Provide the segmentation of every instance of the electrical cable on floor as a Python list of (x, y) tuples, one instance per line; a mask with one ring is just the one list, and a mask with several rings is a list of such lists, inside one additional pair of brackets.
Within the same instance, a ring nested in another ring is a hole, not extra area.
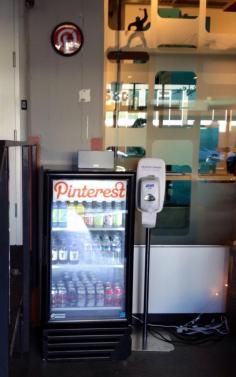
[[(174, 344), (172, 345), (179, 344), (199, 345), (208, 342), (217, 341), (221, 340), (224, 336), (229, 334), (229, 329), (227, 320), (226, 316), (221, 315), (220, 321), (216, 321), (214, 318), (209, 324), (200, 324), (201, 313), (197, 317), (183, 325), (178, 326), (176, 325), (164, 325), (148, 324), (148, 330), (151, 335), (162, 341)], [(168, 339), (161, 333), (156, 329), (164, 329), (170, 333), (175, 340)], [(138, 317), (133, 315), (133, 318), (143, 324), (143, 321)]]

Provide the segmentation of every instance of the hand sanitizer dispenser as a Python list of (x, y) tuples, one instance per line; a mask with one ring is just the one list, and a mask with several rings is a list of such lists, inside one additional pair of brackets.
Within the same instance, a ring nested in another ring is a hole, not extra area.
[(139, 160), (137, 171), (137, 187), (136, 206), (138, 210), (142, 212), (142, 225), (147, 228), (151, 228), (155, 227), (157, 213), (159, 213), (163, 208), (164, 199), (165, 195), (165, 186), (166, 178), (165, 167), (165, 163), (163, 160), (156, 158), (144, 158)]
[(149, 276), (150, 254), (150, 236), (151, 228), (154, 228), (156, 224), (156, 216), (163, 208), (165, 193), (165, 184), (166, 180), (165, 163), (163, 160), (156, 158), (144, 158), (139, 160), (137, 171), (136, 205), (137, 209), (142, 213), (142, 224), (146, 229), (145, 265), (144, 270), (144, 295), (143, 328), (142, 349), (146, 351), (147, 345), (148, 301), (149, 299)]

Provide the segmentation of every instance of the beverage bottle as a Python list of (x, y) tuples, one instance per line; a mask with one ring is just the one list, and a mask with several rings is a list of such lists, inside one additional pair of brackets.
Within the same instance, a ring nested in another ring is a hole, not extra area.
[(55, 284), (52, 284), (51, 291), (51, 306), (52, 308), (56, 308), (58, 305), (58, 292), (57, 288)]
[(114, 282), (113, 295), (113, 305), (117, 307), (117, 306), (120, 307), (122, 306), (123, 296), (123, 290), (120, 284), (118, 283), (120, 282), (116, 282), (115, 284)]
[(51, 258), (52, 264), (57, 264), (59, 260), (59, 255), (58, 246), (56, 242), (56, 240), (53, 240), (52, 244), (51, 253)]
[(58, 227), (65, 228), (67, 225), (67, 207), (66, 202), (58, 201)]
[(96, 306), (98, 306), (103, 307), (104, 305), (104, 296), (105, 298), (104, 291), (104, 287), (102, 282), (97, 282), (95, 286), (96, 292)]
[(104, 233), (103, 237), (102, 238), (101, 244), (102, 248), (103, 262), (108, 263), (110, 262), (111, 252), (111, 242), (108, 233)]
[(77, 291), (74, 285), (75, 284), (71, 284), (67, 289), (67, 296), (68, 306), (73, 307), (77, 306)]
[(66, 202), (67, 210), (67, 224), (68, 228), (72, 228), (73, 229), (75, 221), (75, 214), (73, 202), (68, 201)]
[(73, 271), (71, 275), (71, 280), (74, 281), (78, 279), (78, 275), (77, 271)]
[(77, 306), (80, 307), (85, 307), (86, 305), (86, 291), (85, 287), (83, 283), (80, 283), (76, 285), (77, 291)]
[(89, 283), (86, 284), (87, 296), (87, 306), (90, 307), (94, 307), (96, 302), (95, 301), (95, 288), (93, 284)]
[(121, 227), (122, 225), (122, 213), (121, 204), (122, 203), (118, 202), (113, 201), (113, 226), (116, 227)]
[(66, 286), (68, 285), (68, 283), (71, 279), (70, 273), (67, 271), (65, 271), (63, 275), (63, 281)]
[(101, 240), (99, 234), (95, 234), (93, 238), (93, 246), (92, 244), (93, 252), (93, 260), (95, 264), (98, 263), (98, 264), (102, 263), (102, 249)]
[(122, 249), (121, 244), (121, 239), (119, 234), (117, 233), (118, 234), (114, 234), (111, 241), (111, 252), (114, 264), (115, 263), (121, 263), (121, 253)]
[(53, 201), (52, 206), (52, 220), (51, 218), (52, 223), (52, 227), (57, 227), (58, 225), (58, 203), (57, 201)]
[(68, 261), (68, 251), (66, 247), (64, 242), (61, 242), (60, 247), (59, 245), (58, 256), (58, 260), (60, 264), (66, 264)]
[(88, 202), (84, 203), (85, 212), (84, 213), (84, 222), (86, 226), (90, 228), (91, 227), (93, 227), (93, 217), (92, 206), (91, 202)]
[(112, 209), (111, 202), (108, 202), (104, 201), (103, 204), (104, 217), (103, 222), (103, 226), (106, 228), (111, 228), (113, 225), (113, 220)]
[(103, 211), (102, 204), (101, 202), (97, 202), (93, 201), (92, 204), (92, 210), (94, 215), (93, 220), (93, 226), (97, 228), (102, 228), (103, 226), (104, 216)]
[(84, 219), (85, 209), (84, 204), (81, 202), (75, 201), (74, 203), (75, 213), (81, 217), (83, 219)]
[(121, 202), (122, 217), (122, 226), (125, 226), (126, 212), (126, 202), (124, 201)]
[(84, 250), (83, 248), (84, 254), (84, 258), (87, 263), (92, 263), (93, 261), (93, 251), (92, 240), (88, 237), (87, 239), (86, 237), (83, 243)]
[(64, 284), (58, 284), (58, 288), (57, 286), (58, 292), (58, 299), (57, 301), (58, 307), (66, 307), (67, 305), (67, 290)]
[(79, 262), (79, 251), (78, 246), (76, 242), (72, 242), (70, 245), (69, 254), (69, 263), (74, 264), (78, 264)]
[(104, 293), (104, 305), (107, 306), (112, 306), (113, 304), (113, 288), (111, 283), (110, 282), (106, 282), (105, 284)]

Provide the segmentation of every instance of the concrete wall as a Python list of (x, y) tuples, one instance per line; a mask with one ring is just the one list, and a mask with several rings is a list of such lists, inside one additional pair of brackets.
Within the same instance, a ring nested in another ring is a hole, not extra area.
[[(40, 135), (42, 148), (42, 163), (57, 163), (70, 164), (75, 158), (77, 149), (89, 149), (91, 138), (100, 137), (102, 133), (103, 123), (102, 116), (103, 100), (102, 96), (103, 90), (103, 0), (69, 0), (64, 2), (55, 0), (38, 0), (28, 14), (29, 50), (30, 77), (29, 82), (30, 97), (29, 124), (30, 135)], [(63, 57), (56, 53), (52, 47), (50, 39), (52, 31), (56, 25), (65, 21), (72, 22), (81, 27), (84, 37), (84, 44), (78, 54), (70, 57)], [(78, 98), (80, 89), (91, 89), (91, 101), (87, 103), (79, 103)]]

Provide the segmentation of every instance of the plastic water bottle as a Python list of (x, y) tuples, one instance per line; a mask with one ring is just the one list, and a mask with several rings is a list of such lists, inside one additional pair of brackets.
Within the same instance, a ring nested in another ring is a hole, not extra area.
[(102, 251), (104, 262), (109, 263), (109, 262), (111, 263), (110, 259), (111, 255), (111, 242), (108, 233), (105, 233), (103, 236), (101, 243), (102, 243)]
[(99, 234), (95, 234), (93, 238), (93, 259), (94, 263), (98, 263), (98, 264), (102, 263), (103, 259), (102, 251), (102, 247), (101, 240)]
[(86, 262), (87, 263), (93, 263), (93, 249), (92, 242), (91, 238), (87, 237), (84, 239), (83, 246), (83, 252), (84, 258), (83, 258)]
[(121, 253), (122, 249), (121, 244), (121, 239), (119, 234), (117, 233), (112, 237), (111, 244), (111, 250), (113, 261), (113, 263), (121, 263)]

